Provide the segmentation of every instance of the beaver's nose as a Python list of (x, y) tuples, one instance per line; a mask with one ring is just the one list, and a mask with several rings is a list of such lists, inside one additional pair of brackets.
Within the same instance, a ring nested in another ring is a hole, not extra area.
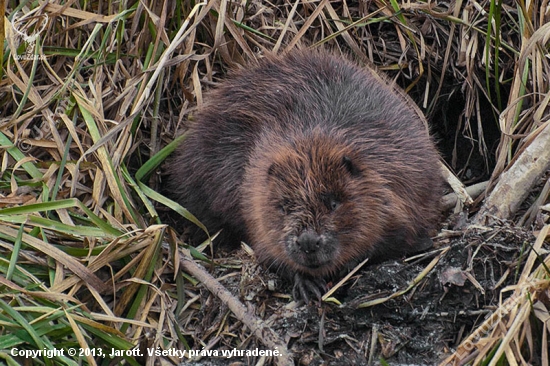
[(296, 242), (298, 246), (304, 253), (308, 254), (315, 253), (319, 248), (321, 241), (321, 237), (317, 233), (309, 231), (305, 231), (297, 238)]

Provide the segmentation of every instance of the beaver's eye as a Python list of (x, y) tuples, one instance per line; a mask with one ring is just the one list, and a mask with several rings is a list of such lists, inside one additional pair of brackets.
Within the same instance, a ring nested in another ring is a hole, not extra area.
[(283, 199), (279, 201), (277, 206), (280, 211), (285, 214), (286, 214), (289, 212), (291, 203), (290, 200), (286, 199)]
[(330, 211), (333, 211), (337, 209), (341, 202), (340, 201), (334, 194), (327, 194), (322, 196), (322, 198), (325, 205)]

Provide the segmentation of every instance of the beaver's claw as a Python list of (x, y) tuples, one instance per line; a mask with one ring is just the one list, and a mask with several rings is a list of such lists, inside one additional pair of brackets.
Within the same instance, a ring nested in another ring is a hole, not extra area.
[(310, 297), (312, 294), (320, 301), (327, 288), (326, 281), (322, 278), (314, 278), (297, 273), (296, 273), (294, 277), (294, 284), (292, 293), (295, 300), (298, 301), (302, 300), (306, 303), (309, 303)]

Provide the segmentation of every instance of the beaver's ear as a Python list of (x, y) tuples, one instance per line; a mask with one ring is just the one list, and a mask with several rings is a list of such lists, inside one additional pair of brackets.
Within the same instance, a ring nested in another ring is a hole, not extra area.
[(352, 176), (360, 176), (361, 174), (361, 170), (354, 163), (351, 158), (347, 156), (343, 156), (342, 160), (342, 164), (348, 171)]
[(281, 179), (284, 177), (283, 174), (283, 170), (281, 166), (277, 162), (273, 162), (269, 167), (267, 171), (268, 178), (274, 178)]

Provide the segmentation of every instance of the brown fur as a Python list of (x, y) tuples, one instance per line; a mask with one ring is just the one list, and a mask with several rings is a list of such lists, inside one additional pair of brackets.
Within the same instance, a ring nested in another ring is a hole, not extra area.
[(438, 155), (420, 118), (404, 96), (367, 71), (342, 58), (324, 52), (296, 51), (284, 57), (269, 57), (250, 69), (239, 72), (210, 94), (209, 102), (197, 116), (197, 121), (170, 165), (169, 189), (174, 197), (212, 231), (223, 229), (223, 241), (249, 241), (260, 261), (287, 276), (294, 276), (299, 296), (304, 297), (324, 285), (323, 278), (331, 277), (367, 257), (385, 258), (424, 249), (429, 241), (428, 233), (436, 224), (442, 181), (438, 166)]

